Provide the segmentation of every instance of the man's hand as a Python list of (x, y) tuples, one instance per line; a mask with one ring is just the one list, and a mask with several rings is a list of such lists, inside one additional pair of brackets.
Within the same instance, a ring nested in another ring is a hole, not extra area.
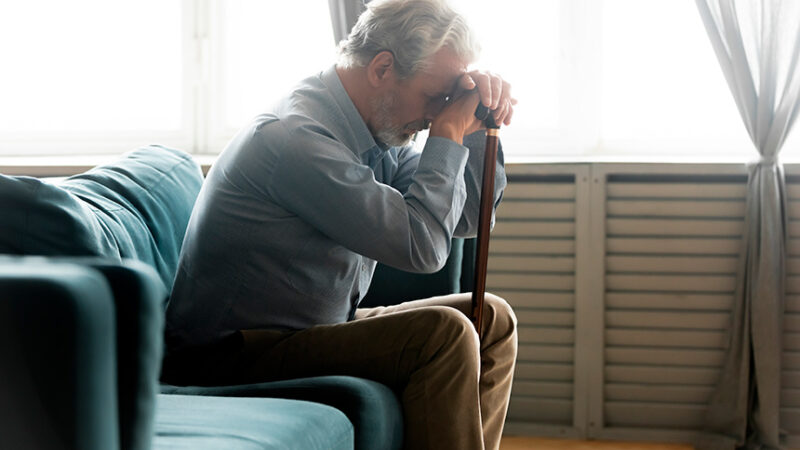
[(475, 70), (468, 73), (461, 77), (460, 85), (463, 89), (470, 90), (477, 88), (480, 97), (481, 103), (492, 111), (497, 124), (510, 125), (512, 114), (513, 116), (513, 107), (518, 101), (511, 96), (511, 85), (496, 74)]
[(451, 100), (442, 110), (432, 123), (430, 135), (445, 137), (461, 144), (463, 136), (470, 134), (484, 127), (481, 121), (476, 118), (474, 114), (479, 102), (491, 110), (497, 124), (509, 125), (513, 114), (513, 107), (518, 101), (511, 96), (511, 86), (498, 75), (492, 73), (475, 70), (464, 74), (458, 82), (458, 86)]

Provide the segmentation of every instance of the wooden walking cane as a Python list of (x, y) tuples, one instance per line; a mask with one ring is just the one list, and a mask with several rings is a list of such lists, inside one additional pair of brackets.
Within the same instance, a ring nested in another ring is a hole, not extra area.
[(494, 198), (495, 172), (499, 138), (499, 125), (496, 124), (492, 115), (488, 108), (480, 103), (475, 113), (477, 118), (483, 121), (487, 129), (486, 134), (486, 142), (479, 214), (479, 221), (475, 262), (474, 282), (472, 296), (472, 321), (480, 338), (482, 328), (482, 317), (485, 293), (491, 220)]

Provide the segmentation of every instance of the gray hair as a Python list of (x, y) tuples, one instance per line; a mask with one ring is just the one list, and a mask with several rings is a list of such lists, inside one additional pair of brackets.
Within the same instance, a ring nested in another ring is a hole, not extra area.
[(477, 58), (480, 48), (475, 37), (462, 16), (457, 13), (443, 0), (376, 0), (369, 3), (366, 11), (362, 13), (348, 37), (339, 44), (339, 65), (345, 68), (367, 66), (377, 54), (383, 51), (390, 51), (394, 57), (395, 69), (399, 78), (406, 79), (425, 69), (428, 58), (446, 46), (450, 48), (461, 58), (469, 63)]

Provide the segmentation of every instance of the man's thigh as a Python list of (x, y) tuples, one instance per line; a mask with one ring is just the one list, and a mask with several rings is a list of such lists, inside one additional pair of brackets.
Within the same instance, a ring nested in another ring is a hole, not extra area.
[[(456, 311), (464, 317), (471, 321), (472, 307), (472, 293), (462, 293), (434, 297), (402, 303), (397, 305), (357, 309), (355, 319), (364, 319), (390, 316), (394, 314), (405, 313), (434, 307), (445, 308)], [(499, 339), (503, 339), (515, 333), (517, 321), (512, 308), (504, 299), (488, 292), (485, 295), (482, 333), (480, 337), (481, 348), (488, 347)]]
[(317, 326), (294, 332), (283, 332), (267, 330), (242, 330), (243, 348), (240, 355), (242, 382), (252, 382), (325, 375), (350, 375), (374, 380), (400, 390), (407, 384), (411, 374), (427, 362), (427, 355), (436, 354), (437, 347), (451, 341), (456, 333), (462, 332), (469, 322), (464, 314), (446, 305), (440, 305), (429, 298), (429, 304), (419, 303), (416, 307), (392, 308), (393, 314), (376, 314), (340, 324)]
[(443, 306), (457, 309), (467, 316), (471, 313), (471, 309), (472, 293), (458, 293), (405, 302), (397, 305), (375, 307), (371, 308), (358, 308), (355, 315), (356, 320), (400, 312), (409, 311), (421, 308), (435, 306)]

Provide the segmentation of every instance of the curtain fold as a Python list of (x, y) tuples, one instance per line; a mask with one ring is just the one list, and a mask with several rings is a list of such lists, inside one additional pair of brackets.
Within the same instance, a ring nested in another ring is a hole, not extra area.
[(355, 24), (359, 16), (365, 9), (365, 4), (370, 0), (328, 0), (330, 13), (333, 27), (334, 37), (336, 44), (347, 37), (350, 31)]
[(779, 448), (781, 444), (780, 431), (780, 393), (787, 229), (785, 182), (778, 154), (797, 116), (800, 105), (800, 74), (797, 69), (800, 50), (800, 2), (793, 0), (696, 0), (697, 6), (726, 80), (749, 135), (759, 154), (759, 162), (750, 165), (742, 248), (733, 307), (729, 344), (718, 383), (709, 404), (706, 423), (706, 434), (699, 444), (698, 448)]

